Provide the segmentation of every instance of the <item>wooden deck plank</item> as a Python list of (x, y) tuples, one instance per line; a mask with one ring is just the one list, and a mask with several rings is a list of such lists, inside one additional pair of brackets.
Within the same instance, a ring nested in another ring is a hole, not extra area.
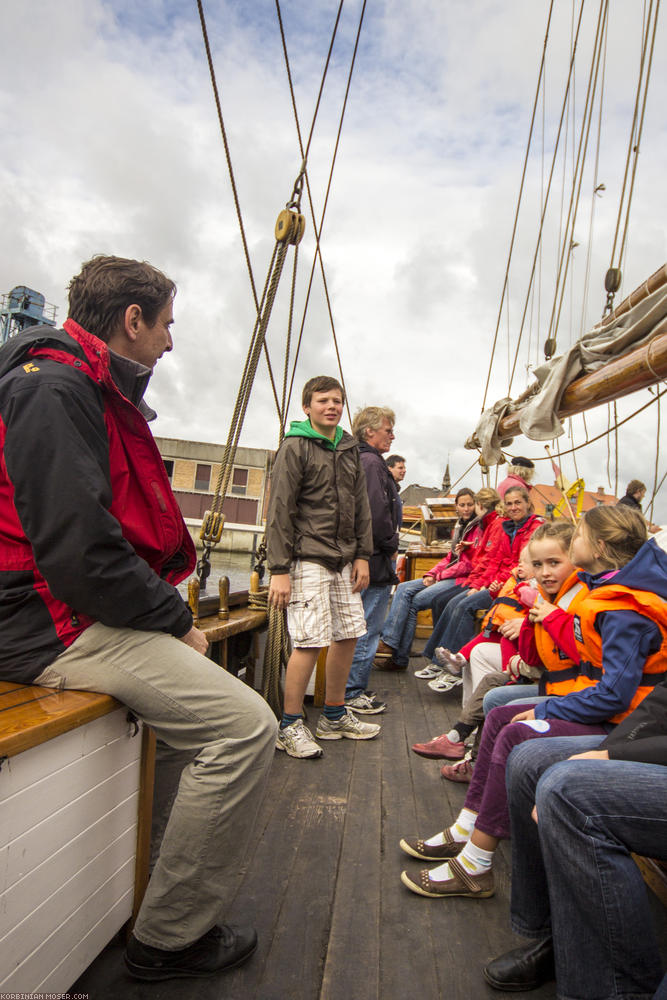
[[(265, 866), (249, 873), (248, 882), (259, 882), (261, 906), (267, 905), (269, 892), (275, 918), (264, 967), (254, 995), (271, 1000), (289, 997), (295, 1000), (317, 1000), (323, 972), (329, 937), (340, 849), (348, 800), (350, 774), (355, 748), (347, 741), (324, 744), (325, 758), (320, 760), (284, 760), (290, 772), (280, 812), (273, 827), (273, 836), (281, 835), (283, 859), (275, 851), (265, 857)], [(283, 884), (276, 893), (273, 887), (277, 879)], [(238, 1000), (248, 996), (248, 992), (240, 992)], [(246, 883), (242, 889), (245, 906)], [(247, 983), (240, 977), (246, 991)]]
[(382, 771), (383, 799), (383, 843), (381, 897), (381, 996), (437, 997), (438, 982), (435, 955), (436, 940), (431, 911), (419, 903), (427, 902), (408, 892), (400, 882), (400, 872), (413, 863), (399, 848), (400, 837), (413, 834), (423, 821), (424, 800), (430, 800), (437, 790), (437, 773), (425, 766), (417, 770), (419, 780), (416, 789), (413, 783), (412, 757), (418, 763), (418, 758), (409, 751), (409, 741), (415, 725), (411, 710), (414, 706), (421, 716), (421, 706), (407, 705), (403, 697), (409, 677), (403, 675), (394, 677), (382, 690), (389, 704), (384, 735), (386, 753)]
[[(382, 818), (381, 785), (377, 777), (391, 752), (386, 743), (386, 731), (373, 740), (357, 743), (350, 748), (353, 755), (348, 805), (338, 867), (332, 921), (319, 1000), (344, 1000), (357, 995), (373, 1000), (379, 997), (380, 941), (380, 903)], [(363, 961), (355, 960), (360, 953), (360, 942)]]

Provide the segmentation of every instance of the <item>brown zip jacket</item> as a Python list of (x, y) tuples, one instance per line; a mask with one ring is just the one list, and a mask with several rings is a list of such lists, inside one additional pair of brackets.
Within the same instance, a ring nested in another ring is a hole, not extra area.
[(272, 475), (266, 527), (269, 571), (274, 574), (287, 573), (292, 562), (298, 559), (316, 562), (336, 572), (357, 558), (369, 559), (373, 549), (371, 518), (366, 486), (366, 478), (360, 462), (358, 443), (349, 433), (343, 431), (343, 436), (335, 450), (325, 440), (299, 436), (286, 437), (278, 451)]

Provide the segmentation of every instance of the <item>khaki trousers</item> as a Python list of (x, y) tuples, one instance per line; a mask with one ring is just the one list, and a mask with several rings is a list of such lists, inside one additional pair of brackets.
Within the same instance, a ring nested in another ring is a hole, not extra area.
[(259, 805), (274, 750), (277, 726), (273, 713), (256, 692), (188, 646), (168, 634), (109, 627), (97, 623), (90, 627), (35, 680), (36, 685), (89, 690), (113, 695), (153, 729), (160, 740), (177, 749), (198, 751), (191, 763), (184, 768), (157, 861), (134, 927), (135, 936), (146, 944), (165, 949), (183, 949), (222, 920), (229, 891), (234, 888), (240, 861)]

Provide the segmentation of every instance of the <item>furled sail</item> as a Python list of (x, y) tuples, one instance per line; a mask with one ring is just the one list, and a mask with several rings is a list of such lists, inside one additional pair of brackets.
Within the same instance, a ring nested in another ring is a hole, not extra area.
[[(660, 381), (666, 375), (664, 359), (651, 356), (658, 339), (667, 341), (667, 264), (665, 264), (565, 353), (534, 370), (535, 381), (518, 400), (503, 398), (484, 411), (474, 433), (466, 442), (467, 448), (480, 450), (482, 463), (492, 466), (502, 460), (502, 447), (508, 447), (515, 435), (523, 434), (531, 440), (544, 441), (559, 437), (564, 431), (561, 418)], [(620, 358), (627, 359), (627, 372), (636, 371), (637, 361), (644, 370), (644, 378), (628, 378), (624, 389), (622, 365), (620, 382), (611, 394), (595, 393), (603, 384), (606, 369)], [(572, 391), (577, 386), (585, 390), (578, 403)], [(585, 377), (593, 373), (601, 373), (599, 378), (589, 380), (590, 385), (584, 387)]]

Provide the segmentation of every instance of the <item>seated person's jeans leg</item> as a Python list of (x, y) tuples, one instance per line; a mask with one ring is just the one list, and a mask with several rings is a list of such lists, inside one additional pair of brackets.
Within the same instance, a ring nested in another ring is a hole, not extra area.
[(540, 841), (549, 890), (559, 995), (593, 1000), (599, 997), (651, 997), (662, 979), (662, 968), (643, 879), (631, 856), (631, 851), (667, 861), (667, 767), (627, 761), (582, 760), (562, 762), (551, 767), (538, 782), (536, 797)]

